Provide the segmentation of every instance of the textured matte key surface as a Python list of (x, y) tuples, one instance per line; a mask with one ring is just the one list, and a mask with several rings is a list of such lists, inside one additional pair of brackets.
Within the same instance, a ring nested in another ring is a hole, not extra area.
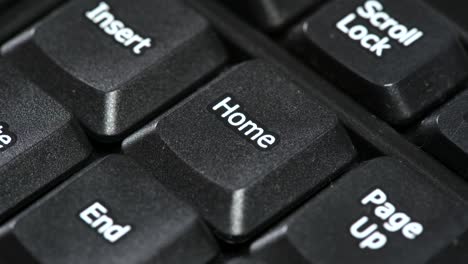
[[(125, 152), (153, 170), (160, 181), (190, 202), (198, 207), (201, 213), (224, 239), (240, 241), (249, 237), (307, 194), (315, 191), (332, 178), (354, 158), (354, 148), (334, 115), (305, 94), (282, 73), (272, 66), (259, 60), (242, 64), (229, 71), (208, 85), (199, 92), (124, 141), (123, 148)], [(225, 102), (226, 98), (230, 98), (226, 105), (213, 110), (221, 102)], [(233, 111), (226, 109), (237, 105), (237, 109)], [(275, 137), (275, 142), (269, 145), (272, 141), (270, 136)]]
[(91, 149), (81, 130), (73, 119), (71, 114), (64, 109), (60, 105), (17, 72), (8, 64), (3, 61), (0, 65), (0, 193), (0, 220), (9, 211), (29, 197), (55, 181), (66, 172), (86, 158), (90, 154)]
[(421, 146), (424, 150), (429, 152), (462, 175), (468, 178), (468, 125), (467, 121), (468, 115), (468, 92), (464, 92), (458, 96), (425, 119), (421, 122), (412, 136), (418, 146)]
[(300, 15), (305, 12), (311, 7), (317, 5), (322, 0), (290, 0), (286, 1), (282, 0), (222, 0), (228, 5), (236, 10), (240, 15), (245, 16), (249, 19), (257, 24), (264, 29), (271, 31), (280, 29), (292, 20), (296, 18)]
[(295, 28), (289, 37), (289, 41), (294, 50), (302, 56), (307, 57), (309, 62), (356, 99), (382, 118), (394, 125), (406, 125), (436, 104), (453, 91), (459, 83), (467, 77), (468, 63), (466, 54), (458, 40), (458, 36), (444, 19), (422, 2), (410, 0), (395, 1), (389, 0), (335, 0), (330, 1)]
[(90, 131), (106, 140), (120, 136), (153, 113), (160, 110), (191, 88), (192, 85), (222, 64), (226, 58), (224, 50), (205, 19), (183, 5), (177, 0), (111, 0), (103, 2), (96, 0), (71, 2), (5, 46), (2, 51), (14, 59), (16, 63), (44, 89), (73, 110), (80, 120)]
[[(121, 156), (108, 156), (85, 169), (58, 190), (50, 194), (7, 224), (2, 230), (0, 241), (0, 260), (4, 263), (32, 263), (33, 259), (41, 263), (73, 264), (90, 263), (102, 264), (115, 263), (129, 264), (138, 263), (177, 263), (204, 264), (216, 255), (217, 248), (194, 211), (176, 199), (157, 182), (148, 171), (141, 168), (128, 158)], [(119, 227), (124, 228), (124, 232), (119, 231)]]
[(424, 175), (418, 174), (401, 162), (390, 158), (381, 158), (366, 163), (342, 177), (337, 182), (314, 198), (281, 224), (251, 246), (252, 254), (271, 263), (381, 263), (424, 263), (463, 233), (468, 227), (467, 205), (444, 186), (430, 180)]

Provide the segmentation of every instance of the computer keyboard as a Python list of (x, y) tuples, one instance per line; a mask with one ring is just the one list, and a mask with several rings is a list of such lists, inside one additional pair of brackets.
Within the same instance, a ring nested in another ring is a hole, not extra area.
[(297, 264), (340, 263), (468, 263), (468, 128), (467, 124), (468, 20), (464, 14), (468, 4), (461, 0), (203, 0), (33, 0), (0, 1), (0, 263), (40, 263), (67, 264), (90, 263)]

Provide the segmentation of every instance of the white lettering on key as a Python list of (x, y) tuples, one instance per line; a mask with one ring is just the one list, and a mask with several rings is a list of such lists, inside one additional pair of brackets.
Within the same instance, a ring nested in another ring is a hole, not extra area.
[(253, 144), (258, 148), (262, 150), (268, 150), (278, 143), (278, 136), (266, 131), (262, 126), (251, 118), (245, 113), (238, 111), (241, 107), (240, 105), (234, 102), (232, 96), (226, 95), (221, 98), (219, 102), (217, 101), (208, 107), (209, 111), (219, 116), (222, 121), (229, 127)]
[(16, 136), (10, 131), (9, 130), (9, 126), (7, 123), (1, 122), (0, 123), (0, 152), (3, 151), (4, 151), (12, 146), (16, 143)]
[[(424, 229), (420, 223), (412, 222), (412, 220), (406, 213), (400, 212), (396, 212), (396, 206), (389, 202), (387, 195), (382, 189), (376, 188), (361, 200), (361, 205), (375, 205), (374, 214), (377, 218), (386, 221), (382, 224), (383, 230), (392, 233), (400, 231), (405, 239), (412, 240), (423, 233)], [(384, 247), (387, 242), (387, 236), (383, 233), (379, 231), (379, 227), (377, 223), (369, 223), (369, 217), (363, 216), (353, 224), (351, 226), (349, 230), (351, 235), (355, 238), (361, 241), (358, 246), (363, 249), (377, 250)]]
[(115, 17), (110, 11), (110, 6), (104, 2), (100, 2), (98, 6), (94, 9), (86, 12), (85, 15), (92, 22), (97, 25), (107, 34), (114, 37), (114, 40), (125, 47), (132, 47), (132, 52), (137, 55), (142, 55), (143, 49), (152, 47), (152, 38), (146, 38), (139, 36), (141, 35), (136, 34), (134, 30), (126, 26), (122, 21), (115, 19)]
[[(384, 51), (392, 49), (390, 42), (391, 38), (406, 47), (410, 46), (423, 37), (424, 33), (417, 28), (413, 28), (410, 30), (406, 26), (401, 24), (396, 20), (391, 17), (388, 13), (384, 12), (384, 6), (379, 1), (373, 0), (369, 0), (364, 3), (364, 5), (356, 8), (356, 13), (351, 13), (347, 15), (336, 24), (337, 29), (346, 34), (351, 40), (359, 41), (362, 47), (373, 53), (379, 57), (383, 57)], [(381, 31), (386, 32), (387, 36), (381, 37), (376, 34), (370, 33), (370, 30), (366, 26), (352, 23), (358, 18), (358, 16), (369, 21), (371, 25)]]
[(364, 224), (366, 224), (369, 220), (369, 218), (364, 216), (352, 225), (350, 229), (351, 234), (356, 238), (361, 239), (362, 239), (368, 236), (372, 233), (378, 228), (377, 224), (373, 224), (369, 226), (365, 229), (361, 231), (360, 230)]
[(111, 243), (115, 243), (124, 236), (132, 230), (130, 225), (123, 226), (115, 224), (113, 219), (106, 215), (108, 213), (108, 209), (98, 202), (96, 202), (90, 206), (80, 213), (80, 217), (83, 221), (94, 229), (97, 229), (97, 232), (102, 235), (105, 239)]

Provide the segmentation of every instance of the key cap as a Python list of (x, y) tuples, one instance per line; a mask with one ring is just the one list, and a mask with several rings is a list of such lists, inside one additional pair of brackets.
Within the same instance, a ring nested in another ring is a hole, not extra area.
[[(89, 166), (73, 177), (73, 179), (40, 201), (4, 226), (0, 242), (0, 259), (9, 263), (30, 263), (34, 262), (54, 264), (103, 263), (174, 263), (205, 264), (217, 253), (217, 247), (194, 211), (176, 199), (158, 183), (149, 172), (141, 168), (128, 158), (121, 156), (109, 156)], [(10, 251), (18, 254), (8, 255)]]
[(401, 126), (407, 125), (441, 102), (458, 88), (458, 84), (467, 77), (468, 62), (466, 54), (458, 40), (458, 35), (451, 30), (451, 26), (441, 17), (421, 1), (405, 0), (401, 1), (381, 0), (334, 0), (325, 5), (293, 30), (288, 39), (291, 46), (301, 57), (305, 57), (311, 64), (324, 73), (358, 101), (392, 125)]
[(291, 0), (289, 1), (279, 0), (222, 0), (227, 4), (234, 9), (240, 14), (247, 17), (252, 21), (263, 29), (269, 31), (275, 31), (281, 29), (293, 20), (308, 10), (322, 1), (323, 0)]
[(257, 258), (263, 259), (268, 263), (401, 263), (424, 263), (468, 229), (467, 204), (451, 191), (440, 183), (431, 180), (427, 177), (414, 171), (402, 162), (391, 158), (379, 158), (366, 163), (342, 177), (337, 182), (314, 198), (303, 207), (251, 246), (251, 252)]
[(81, 121), (98, 139), (110, 141), (115, 140), (156, 112), (160, 111), (191, 89), (196, 82), (202, 79), (222, 64), (226, 58), (226, 53), (206, 20), (177, 1), (171, 0), (139, 0), (130, 2), (125, 0), (110, 0), (103, 2), (96, 0), (73, 1), (31, 29), (3, 47), (3, 52), (17, 63), (21, 69), (61, 102), (73, 110)]
[(0, 65), (0, 116), (0, 221), (4, 220), (6, 216), (30, 200), (32, 196), (36, 196), (63, 178), (64, 174), (84, 161), (90, 154), (91, 148), (81, 130), (70, 113), (44, 93), (3, 60)]
[(355, 154), (354, 148), (334, 114), (305, 94), (281, 72), (274, 67), (262, 61), (252, 61), (237, 66), (209, 84), (202, 90), (128, 138), (123, 143), (123, 151), (157, 173), (158, 179), (184, 199), (196, 206), (221, 238), (233, 242), (241, 242), (250, 237), (303, 198), (315, 192), (325, 183), (329, 181), (351, 162)]
[(468, 125), (467, 121), (468, 113), (468, 92), (464, 92), (422, 121), (411, 135), (417, 145), (421, 146), (424, 150), (432, 154), (463, 176), (468, 177), (468, 169), (466, 165), (468, 161)]

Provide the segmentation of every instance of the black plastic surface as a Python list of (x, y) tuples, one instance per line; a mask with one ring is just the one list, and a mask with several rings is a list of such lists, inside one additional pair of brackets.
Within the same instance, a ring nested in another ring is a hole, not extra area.
[(0, 220), (4, 220), (8, 214), (34, 195), (48, 189), (62, 179), (66, 172), (82, 162), (89, 156), (92, 150), (82, 130), (69, 112), (47, 95), (10, 65), (2, 61), (0, 65), (0, 123), (1, 128), (0, 141), (2, 146), (0, 154)]
[[(223, 38), (241, 57), (236, 59), (242, 60), (246, 58), (262, 58), (278, 66), (300, 85), (304, 89), (306, 94), (319, 101), (334, 112), (352, 134), (355, 141), (365, 145), (358, 144), (358, 149), (366, 149), (359, 154), (364, 157), (386, 155), (396, 157), (404, 161), (412, 168), (425, 175), (430, 182), (440, 185), (442, 189), (447, 188), (455, 191), (459, 198), (468, 200), (468, 184), (460, 176), (456, 175), (435, 159), (411, 143), (400, 133), (372, 114), (359, 104), (334, 86), (335, 80), (329, 77), (325, 79), (308, 66), (299, 58), (293, 56), (274, 40), (240, 19), (216, 0), (208, 1), (190, 1), (184, 1), (193, 7), (209, 20)], [(223, 255), (229, 256), (244, 255), (252, 240), (236, 245), (226, 245), (221, 242)], [(107, 145), (95, 144), (98, 148), (99, 153), (108, 153), (116, 150), (115, 145)], [(24, 25), (15, 27), (14, 32), (24, 29)], [(224, 257), (221, 256), (215, 263), (224, 263)], [(272, 226), (278, 221), (276, 219), (267, 226)], [(259, 238), (261, 234), (252, 236), (253, 239)], [(11, 17), (10, 21), (17, 21)], [(455, 248), (459, 245), (453, 244)]]
[[(235, 67), (171, 110), (125, 140), (123, 144), (123, 151), (154, 171), (159, 180), (197, 207), (207, 220), (224, 239), (239, 242), (246, 240), (301, 199), (317, 191), (351, 163), (355, 155), (355, 150), (348, 137), (336, 118), (330, 111), (305, 96), (302, 91), (281, 72), (267, 64), (259, 61), (252, 61)], [(276, 142), (269, 148), (261, 149), (262, 137), (274, 134)], [(245, 119), (243, 125), (232, 125), (243, 121), (239, 115), (247, 116), (254, 125)], [(230, 112), (238, 104), (238, 109)], [(221, 107), (212, 112), (217, 105)], [(225, 98), (231, 98), (225, 104)]]
[[(75, 176), (71, 180), (8, 223), (1, 231), (0, 240), (1, 251), (0, 256), (1, 263), (49, 263), (53, 264), (102, 263), (175, 263), (199, 264), (207, 262), (217, 254), (217, 246), (194, 211), (178, 200), (160, 185), (149, 172), (141, 168), (133, 161), (123, 156), (111, 155), (90, 165)], [(111, 237), (106, 230), (113, 227), (108, 225), (108, 221), (123, 228), (129, 228), (127, 232)], [(98, 222), (104, 216), (108, 219)], [(106, 235), (112, 239), (107, 241)], [(93, 207), (98, 203), (100, 207)]]
[[(165, 110), (166, 106), (190, 91), (194, 84), (205, 77), (224, 63), (227, 57), (226, 53), (210, 26), (205, 19), (175, 0), (159, 1), (140, 0), (133, 2), (118, 0), (107, 1), (107, 9), (91, 16), (92, 10), (102, 10), (98, 0), (82, 1), (70, 2), (4, 46), (2, 55), (12, 59), (31, 78), (56, 99), (71, 109), (89, 131), (105, 142), (121, 139), (123, 135), (153, 114)], [(122, 37), (127, 32), (133, 32), (131, 37)], [(120, 21), (125, 27), (116, 27)], [(154, 10), (143, 14), (142, 10)], [(114, 20), (109, 23), (111, 15)]]

